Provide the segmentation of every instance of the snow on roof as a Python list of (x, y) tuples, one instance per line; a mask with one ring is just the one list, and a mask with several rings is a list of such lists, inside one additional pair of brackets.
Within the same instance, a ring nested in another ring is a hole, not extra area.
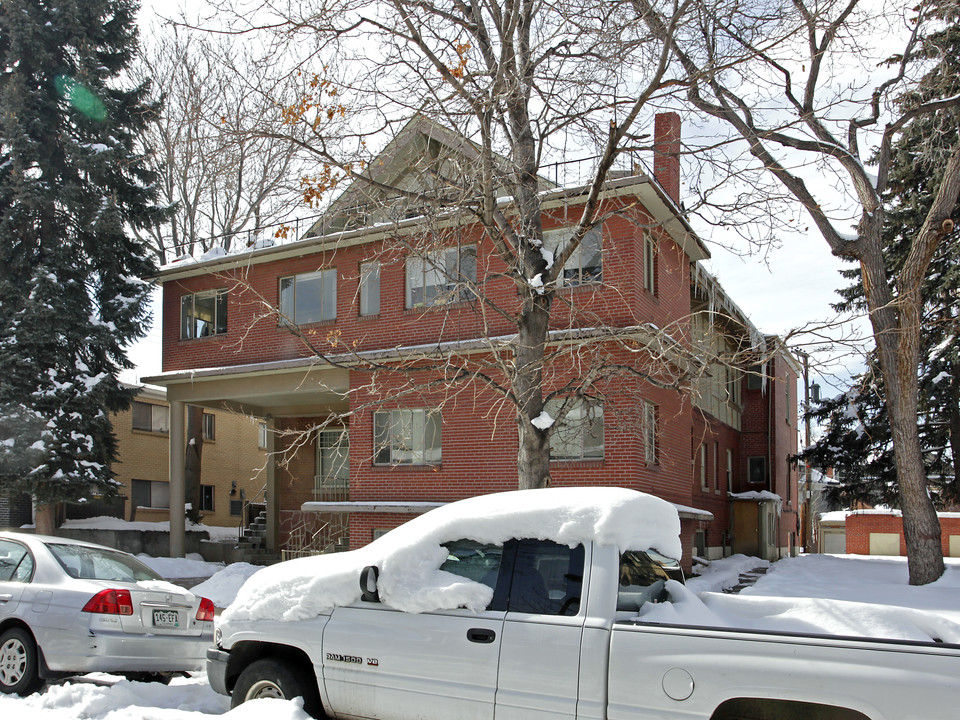
[(662, 499), (627, 489), (604, 487), (524, 490), (479, 496), (439, 507), (414, 518), (365, 547), (353, 551), (287, 561), (260, 570), (245, 583), (222, 617), (223, 621), (271, 619), (302, 620), (360, 600), (359, 576), (364, 566), (374, 565), (379, 568), (378, 590), (384, 603), (401, 611), (420, 612), (464, 607), (479, 612), (489, 604), (493, 591), (485, 585), (439, 570), (448, 553), (441, 543), (464, 538), (498, 545), (514, 537), (550, 540), (570, 546), (589, 541), (626, 549), (653, 549), (678, 559), (682, 552), (679, 517), (674, 507)]

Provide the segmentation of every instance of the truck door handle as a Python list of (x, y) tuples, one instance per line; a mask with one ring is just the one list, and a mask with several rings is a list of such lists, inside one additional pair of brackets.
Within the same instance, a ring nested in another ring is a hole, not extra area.
[(0, 594), (0, 603), (6, 603), (12, 599), (12, 594)]
[(496, 635), (495, 631), (483, 628), (472, 628), (467, 631), (467, 637), (469, 641), (477, 643), (486, 644), (494, 642)]

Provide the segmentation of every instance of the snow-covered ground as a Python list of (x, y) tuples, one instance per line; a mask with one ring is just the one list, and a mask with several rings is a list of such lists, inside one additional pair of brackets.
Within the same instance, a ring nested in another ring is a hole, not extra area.
[[(735, 585), (741, 572), (766, 565), (758, 559), (738, 556), (715, 562), (699, 577), (689, 580), (687, 598), (727, 625), (733, 620), (756, 624), (760, 621), (824, 632), (837, 616), (858, 618), (859, 628), (866, 635), (889, 636), (890, 632), (916, 633), (918, 624), (930, 629), (960, 624), (960, 559), (947, 559), (947, 574), (937, 582), (921, 588), (908, 586), (906, 559), (839, 555), (808, 555), (779, 561), (752, 587), (737, 595), (724, 595), (718, 590)], [(95, 675), (96, 683), (67, 680), (30, 697), (0, 696), (0, 716), (20, 720), (205, 720), (219, 716), (228, 720), (308, 720), (297, 701), (257, 700), (229, 712), (229, 699), (213, 693), (202, 674), (192, 678), (176, 679), (168, 685), (134, 683), (111, 676)], [(258, 568), (237, 563), (218, 571), (207, 582), (203, 594), (222, 607), (236, 594), (239, 583)], [(194, 577), (196, 559), (147, 559), (173, 573), (167, 577)], [(841, 627), (838, 631), (848, 634), (849, 628)]]

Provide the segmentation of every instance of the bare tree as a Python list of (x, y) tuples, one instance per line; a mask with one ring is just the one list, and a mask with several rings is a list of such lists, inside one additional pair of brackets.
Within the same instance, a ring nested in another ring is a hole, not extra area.
[[(944, 571), (939, 521), (928, 494), (917, 429), (918, 365), (922, 284), (937, 246), (954, 227), (950, 218), (960, 192), (960, 146), (950, 149), (944, 159), (945, 171), (921, 228), (917, 226), (907, 258), (899, 270), (890, 274), (885, 263), (881, 232), (886, 218), (885, 196), (892, 145), (900, 135), (922, 116), (960, 103), (956, 96), (904, 108), (895, 102), (921, 72), (912, 61), (920, 37), (930, 24), (945, 22), (931, 15), (931, 2), (877, 16), (875, 6), (860, 10), (858, 0), (813, 3), (799, 0), (775, 9), (758, 23), (758, 8), (744, 7), (719, 15), (705, 3), (696, 9), (701, 19), (695, 37), (677, 37), (672, 31), (673, 18), (646, 0), (634, 2), (655, 33), (674, 50), (688, 87), (687, 100), (698, 111), (720, 121), (732, 138), (745, 143), (755, 171), (775, 178), (788, 195), (804, 208), (834, 255), (859, 263), (885, 391), (900, 490), (911, 585), (935, 581)], [(902, 41), (888, 72), (879, 72), (871, 60), (880, 61), (892, 55), (889, 43), (899, 30)], [(745, 50), (751, 57), (751, 63), (730, 68), (730, 56), (740, 58)], [(835, 184), (824, 187), (823, 177), (834, 178)], [(844, 223), (856, 224), (853, 234), (844, 229)], [(934, 151), (935, 142), (929, 148), (917, 147), (916, 152)], [(880, 37), (879, 50), (867, 45)], [(955, 22), (956, 8), (946, 19)]]
[(226, 250), (256, 241), (253, 230), (289, 218), (299, 203), (299, 145), (288, 138), (266, 137), (253, 131), (260, 122), (278, 121), (299, 85), (262, 64), (257, 64), (246, 46), (234, 38), (208, 35), (166, 25), (151, 34), (140, 63), (143, 76), (152, 77), (163, 97), (163, 114), (152, 124), (149, 141), (164, 169), (159, 183), (162, 198), (175, 209), (170, 223), (150, 228), (148, 239), (162, 265), (181, 255), (199, 254), (218, 246)]

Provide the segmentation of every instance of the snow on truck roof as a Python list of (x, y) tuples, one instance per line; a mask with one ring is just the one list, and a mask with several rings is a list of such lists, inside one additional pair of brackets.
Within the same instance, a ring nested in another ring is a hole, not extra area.
[(359, 576), (364, 566), (374, 565), (379, 568), (378, 591), (386, 604), (409, 613), (465, 607), (480, 612), (492, 599), (492, 590), (485, 585), (439, 570), (448, 555), (441, 543), (463, 538), (497, 545), (516, 537), (549, 540), (571, 546), (590, 541), (626, 549), (654, 549), (673, 558), (681, 557), (680, 524), (676, 508), (660, 498), (621, 488), (594, 487), (524, 490), (479, 496), (441, 506), (413, 519), (366, 546), (352, 551), (292, 560), (264, 568), (249, 578), (222, 616), (222, 621), (271, 619), (300, 621), (360, 600)]

